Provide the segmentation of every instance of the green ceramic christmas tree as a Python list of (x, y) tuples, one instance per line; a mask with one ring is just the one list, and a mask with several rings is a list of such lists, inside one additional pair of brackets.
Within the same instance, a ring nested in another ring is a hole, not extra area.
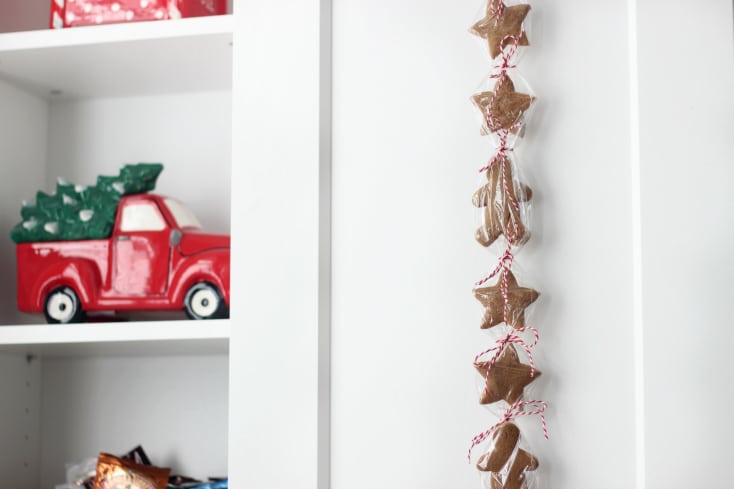
[(40, 241), (103, 239), (110, 236), (120, 198), (125, 195), (148, 192), (154, 189), (158, 177), (163, 169), (163, 165), (158, 163), (125, 164), (117, 176), (99, 176), (95, 186), (85, 186), (75, 185), (62, 180), (58, 180), (55, 193), (47, 194), (41, 191), (37, 192), (35, 204), (24, 204), (21, 210), (22, 221), (11, 230), (11, 238), (16, 243)]

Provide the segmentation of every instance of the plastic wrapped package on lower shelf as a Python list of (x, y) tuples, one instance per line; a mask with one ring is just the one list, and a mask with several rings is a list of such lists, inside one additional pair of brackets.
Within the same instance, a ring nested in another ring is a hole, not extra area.
[(106, 453), (100, 453), (97, 458), (89, 458), (79, 463), (67, 464), (67, 483), (57, 485), (55, 489), (115, 489), (119, 487), (124, 487), (128, 489), (228, 489), (228, 478), (210, 478), (208, 482), (181, 475), (171, 475), (171, 468), (157, 467), (151, 461), (142, 446), (138, 446), (120, 457)]

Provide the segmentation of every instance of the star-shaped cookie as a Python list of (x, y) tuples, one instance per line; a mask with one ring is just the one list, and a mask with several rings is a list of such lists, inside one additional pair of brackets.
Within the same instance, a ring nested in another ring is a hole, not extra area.
[(474, 206), (483, 208), (483, 214), (482, 223), (475, 233), (476, 240), (482, 245), (486, 247), (492, 244), (500, 235), (505, 235), (509, 244), (516, 245), (526, 241), (529, 236), (526, 226), (523, 224), (520, 209), (520, 203), (529, 200), (532, 195), (531, 189), (525, 185), (520, 184), (518, 190), (512, 175), (512, 165), (507, 155), (501, 155), (490, 166), (486, 171), (488, 183), (483, 186), (474, 193), (472, 200)]
[(533, 96), (515, 91), (514, 84), (507, 73), (503, 72), (499, 77), (492, 91), (481, 92), (472, 96), (472, 101), (482, 114), (482, 126), (481, 131), (482, 135), (503, 130), (510, 130), (516, 133), (521, 125), (522, 117), (534, 100)]
[(471, 27), (470, 32), (488, 41), (489, 52), (492, 59), (496, 58), (501, 53), (503, 48), (508, 44), (513, 43), (512, 38), (508, 39), (507, 36), (519, 36), (518, 45), (527, 46), (529, 43), (526, 35), (522, 28), (522, 23), (530, 10), (531, 6), (527, 4), (521, 4), (509, 7), (503, 6), (498, 20), (492, 10), (492, 4), (491, 0), (487, 4), (486, 16)]
[(507, 463), (514, 451), (520, 436), (520, 430), (514, 423), (507, 421), (497, 427), (492, 434), (492, 441), (491, 448), (485, 453), (480, 456), (476, 465), (478, 470), (485, 472), (489, 471), (494, 472), (499, 472)]
[(483, 362), (475, 363), (475, 368), (485, 380), (485, 387), (480, 398), (480, 404), (491, 404), (504, 399), (510, 406), (522, 398), (525, 387), (542, 374), (538, 369), (532, 370), (531, 366), (521, 363), (516, 350), (512, 344), (507, 344), (495, 363), (489, 369), (489, 362)]
[(534, 289), (519, 287), (516, 279), (511, 271), (503, 271), (506, 275), (507, 289), (507, 305), (503, 296), (502, 276), (500, 276), (496, 284), (492, 286), (478, 288), (474, 289), (474, 295), (486, 309), (480, 327), (482, 329), (488, 329), (505, 321), (505, 308), (507, 316), (507, 324), (517, 329), (523, 329), (525, 325), (524, 313), (526, 308), (538, 298), (540, 294)]

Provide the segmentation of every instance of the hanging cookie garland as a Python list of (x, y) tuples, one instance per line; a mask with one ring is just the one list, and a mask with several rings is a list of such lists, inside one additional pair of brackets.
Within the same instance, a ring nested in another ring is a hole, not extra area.
[(530, 237), (528, 221), (532, 190), (520, 181), (518, 169), (511, 154), (518, 139), (523, 136), (525, 125), (536, 99), (514, 65), (520, 47), (530, 45), (524, 25), (532, 7), (527, 4), (508, 5), (500, 0), (488, 0), (482, 16), (469, 31), (485, 41), (492, 61), (491, 72), (471, 101), (481, 115), (481, 134), (489, 136), (495, 144), (494, 156), (480, 169), (481, 183), (471, 199), (479, 217), (474, 239), (482, 246), (498, 253), (497, 265), (487, 276), (475, 284), (473, 294), (485, 309), (479, 327), (495, 335), (494, 344), (474, 357), (473, 365), (479, 377), (479, 402), (499, 416), (497, 423), (472, 439), (468, 457), (480, 472), (483, 489), (537, 489), (534, 474), (540, 463), (527, 447), (520, 430), (513, 420), (521, 416), (539, 416), (544, 436), (548, 437), (544, 415), (547, 404), (540, 400), (526, 400), (528, 388), (542, 373), (535, 367), (532, 350), (539, 340), (538, 331), (526, 322), (525, 311), (540, 295), (536, 290), (520, 285), (512, 269), (516, 252)]

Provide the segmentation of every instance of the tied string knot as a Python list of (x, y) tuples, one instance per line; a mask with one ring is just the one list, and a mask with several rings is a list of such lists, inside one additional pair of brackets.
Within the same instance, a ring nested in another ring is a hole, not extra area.
[[(497, 150), (495, 155), (486, 165), (479, 169), (479, 173), (482, 173), (498, 163), (503, 163), (503, 160), (507, 157), (507, 153), (515, 150), (511, 146), (507, 146), (510, 130), (502, 130), (497, 132), (498, 140)], [(487, 114), (488, 118), (489, 114)]]
[[(471, 455), (473, 448), (485, 441), (490, 436), (504, 423), (508, 422), (517, 417), (522, 416), (527, 416), (538, 415), (541, 419), (541, 423), (545, 440), (549, 439), (544, 412), (547, 408), (547, 402), (540, 400), (532, 400), (528, 401), (518, 401), (511, 405), (496, 424), (487, 430), (481, 433), (473, 438), (467, 456), (469, 463), (471, 463)], [(532, 410), (524, 410), (526, 406), (533, 408)]]

